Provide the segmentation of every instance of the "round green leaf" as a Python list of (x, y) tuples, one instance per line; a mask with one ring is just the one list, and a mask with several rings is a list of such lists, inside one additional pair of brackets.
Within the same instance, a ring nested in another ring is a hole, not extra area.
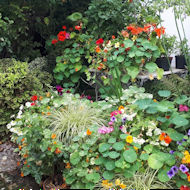
[(106, 170), (103, 174), (104, 179), (109, 180), (113, 179), (114, 177), (114, 173), (107, 171)]
[(117, 59), (118, 62), (123, 62), (124, 60), (124, 56), (118, 56)]
[(162, 162), (159, 154), (153, 154), (149, 156), (148, 161), (148, 165), (153, 169), (159, 169), (163, 166), (163, 162)]
[(172, 123), (180, 127), (180, 126), (184, 126), (188, 124), (190, 122), (188, 120), (183, 117), (179, 115), (175, 116), (172, 120)]
[(115, 167), (115, 162), (113, 161), (108, 161), (104, 164), (106, 168), (106, 169), (110, 171), (114, 169)]
[(170, 180), (170, 179), (167, 174), (168, 170), (164, 169), (166, 170), (161, 170), (158, 174), (158, 179), (162, 182), (166, 182)]
[(140, 159), (143, 160), (148, 160), (149, 155), (147, 153), (143, 153), (140, 155)]
[(155, 72), (158, 66), (154, 63), (152, 62), (148, 63), (146, 63), (145, 68), (151, 73)]
[(101, 143), (99, 146), (99, 152), (101, 152), (101, 153), (106, 151), (110, 149), (109, 148), (112, 146), (109, 144), (105, 143)]
[(132, 163), (136, 161), (137, 157), (137, 155), (135, 151), (131, 149), (127, 150), (123, 153), (124, 158), (127, 162)]
[(159, 96), (164, 97), (169, 97), (171, 94), (171, 92), (167, 90), (159, 90), (158, 93)]
[(120, 154), (118, 152), (112, 151), (110, 152), (108, 153), (110, 154), (108, 154), (110, 158), (114, 159), (120, 156)]
[(109, 137), (108, 143), (112, 144), (116, 142), (116, 138), (112, 137), (110, 139)]
[(113, 148), (118, 151), (121, 151), (124, 147), (124, 143), (122, 142), (116, 142), (115, 144), (114, 142)]

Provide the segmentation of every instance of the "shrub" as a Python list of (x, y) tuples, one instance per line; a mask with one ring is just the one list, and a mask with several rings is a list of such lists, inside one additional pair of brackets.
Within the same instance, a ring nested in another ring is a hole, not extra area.
[(13, 59), (1, 59), (0, 62), (0, 110), (1, 120), (0, 122), (1, 130), (4, 131), (4, 128), (1, 127), (6, 124), (9, 120), (10, 116), (16, 112), (21, 104), (28, 100), (31, 95), (38, 93), (38, 94), (42, 93), (43, 89), (43, 85), (40, 80), (35, 76), (34, 72), (30, 72), (28, 69), (28, 63), (24, 62), (17, 61)]

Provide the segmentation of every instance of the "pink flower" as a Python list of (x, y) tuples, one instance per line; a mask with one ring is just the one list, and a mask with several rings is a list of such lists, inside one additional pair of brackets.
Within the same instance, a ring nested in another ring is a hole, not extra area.
[(115, 129), (112, 127), (108, 127), (102, 126), (102, 127), (98, 129), (98, 133), (103, 134), (110, 133)]
[(180, 104), (179, 107), (179, 111), (182, 112), (184, 111), (187, 112), (189, 111), (189, 107), (185, 105)]
[(66, 33), (65, 37), (67, 38), (65, 39), (70, 39), (70, 34), (68, 33)]

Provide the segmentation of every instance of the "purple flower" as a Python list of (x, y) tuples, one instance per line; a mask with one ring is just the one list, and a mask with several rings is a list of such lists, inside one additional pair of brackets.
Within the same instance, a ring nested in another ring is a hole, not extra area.
[(169, 170), (167, 173), (167, 174), (170, 179), (174, 176), (175, 176), (175, 174), (173, 170)]
[(92, 98), (89, 94), (86, 98), (89, 100), (93, 99)]
[(63, 88), (59, 85), (57, 85), (56, 88), (60, 96), (61, 95), (64, 94), (62, 92)]
[(123, 128), (123, 126), (120, 126), (119, 129), (122, 130)]
[(170, 169), (176, 174), (178, 171), (178, 167), (176, 166), (174, 166)]
[(116, 117), (112, 116), (111, 119), (112, 122), (115, 122), (116, 121)]
[(183, 173), (185, 173), (189, 171), (189, 169), (183, 164), (181, 164), (179, 168)]
[(187, 135), (190, 136), (190, 130), (189, 128), (188, 133)]
[(170, 154), (174, 154), (175, 151), (174, 150), (170, 150), (169, 152)]
[(127, 119), (125, 116), (123, 119), (122, 117), (122, 122), (125, 123)]
[(181, 141), (177, 141), (178, 146), (179, 145), (182, 145), (182, 142)]
[(182, 140), (183, 142), (188, 140), (185, 139)]

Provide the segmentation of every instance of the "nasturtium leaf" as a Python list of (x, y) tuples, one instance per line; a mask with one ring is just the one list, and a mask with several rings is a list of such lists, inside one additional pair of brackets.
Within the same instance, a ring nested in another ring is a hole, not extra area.
[(148, 160), (149, 155), (147, 153), (143, 153), (140, 155), (140, 159), (143, 160)]
[(111, 137), (110, 139), (109, 137), (108, 143), (112, 144), (116, 142), (116, 138), (115, 137)]
[(157, 71), (157, 78), (158, 80), (162, 79), (164, 72), (165, 71), (161, 68), (157, 68), (156, 73)]
[(184, 126), (188, 124), (190, 122), (188, 120), (183, 117), (179, 115), (175, 116), (172, 120), (172, 123), (180, 127), (180, 126)]
[(164, 97), (169, 97), (171, 94), (171, 92), (167, 90), (159, 90), (158, 93), (159, 96)]
[(121, 81), (121, 82), (125, 83), (129, 83), (128, 82), (130, 78), (131, 77), (127, 74), (126, 74), (122, 76)]
[(105, 166), (108, 171), (109, 169), (109, 171), (114, 169), (115, 167), (115, 163), (112, 159), (111, 161), (108, 161), (104, 163)]
[(114, 174), (113, 172), (109, 171), (105, 171), (103, 174), (104, 179), (109, 180), (113, 179), (115, 175)]
[(147, 153), (151, 153), (153, 149), (153, 145), (149, 144), (145, 146), (144, 145), (144, 149)]
[(128, 48), (133, 46), (134, 42), (132, 40), (128, 39), (126, 40), (124, 40), (124, 44), (125, 48)]
[(135, 79), (139, 73), (140, 72), (138, 67), (133, 66), (129, 66), (127, 69), (128, 73), (128, 75), (130, 75), (132, 79)]
[(158, 67), (155, 63), (151, 62), (150, 63), (146, 63), (145, 68), (151, 73), (155, 72)]
[(181, 141), (183, 139), (184, 135), (183, 134), (176, 131), (175, 129), (170, 128), (168, 129), (167, 129), (166, 133), (169, 135), (172, 140), (177, 141)]
[(131, 149), (124, 151), (123, 155), (125, 160), (130, 163), (132, 163), (136, 161), (137, 157), (137, 155), (135, 151)]
[(115, 166), (119, 168), (123, 168), (124, 166), (123, 161), (125, 160), (121, 158), (115, 162)]
[(155, 153), (151, 155), (150, 155), (148, 159), (148, 163), (149, 167), (151, 167), (153, 169), (160, 169), (163, 165), (163, 161), (161, 161), (161, 156), (159, 154)]
[(125, 58), (125, 57), (120, 55), (120, 56), (117, 57), (117, 61), (119, 62), (123, 62)]
[(167, 121), (168, 120), (164, 117), (159, 117), (161, 116), (157, 117), (157, 120), (163, 123)]
[(124, 143), (122, 142), (117, 142), (113, 144), (113, 148), (117, 151), (121, 151), (124, 147)]
[(158, 175), (158, 179), (162, 182), (164, 183), (165, 182), (169, 181), (170, 179), (167, 174), (167, 173), (169, 170), (168, 169), (164, 169), (164, 170), (159, 171)]
[(75, 152), (71, 154), (70, 159), (71, 164), (75, 165), (78, 164), (81, 158), (79, 154), (79, 152)]
[(134, 103), (139, 106), (140, 109), (144, 109), (143, 110), (148, 108), (153, 102), (153, 100), (151, 99), (145, 98), (147, 99), (144, 99), (138, 100)]
[(114, 159), (119, 157), (121, 155), (119, 153), (115, 151), (110, 151), (112, 152), (108, 152), (110, 153), (108, 154), (110, 158)]
[(121, 134), (120, 137), (122, 139), (126, 139), (127, 135), (128, 134)]

